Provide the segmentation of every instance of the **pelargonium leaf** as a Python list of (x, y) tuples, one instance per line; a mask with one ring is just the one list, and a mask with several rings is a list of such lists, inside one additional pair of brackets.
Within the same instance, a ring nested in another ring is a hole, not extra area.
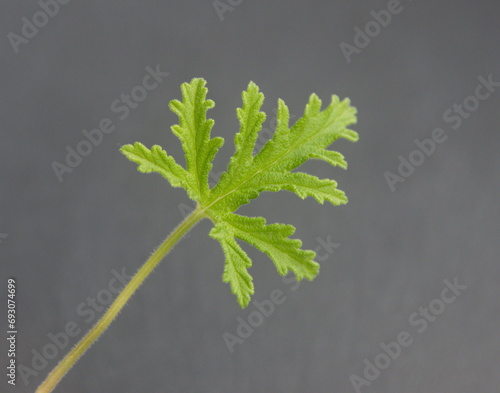
[[(282, 100), (278, 105), (278, 125), (275, 133), (258, 154), (236, 165), (237, 161), (231, 161), (230, 168), (221, 178), (220, 182), (211, 190), (207, 200), (208, 208), (216, 215), (235, 211), (242, 205), (257, 197), (262, 191), (271, 191), (288, 190), (294, 192), (300, 197), (312, 196), (321, 203), (326, 200), (335, 205), (348, 202), (342, 191), (336, 189), (336, 182), (328, 179), (322, 180), (307, 174), (292, 171), (309, 159), (322, 159), (334, 165), (345, 167), (346, 164), (341, 154), (325, 149), (333, 142), (342, 137), (355, 142), (358, 138), (358, 134), (346, 127), (356, 122), (356, 111), (350, 104), (349, 100), (340, 101), (337, 96), (333, 96), (328, 107), (321, 112), (321, 100), (313, 93), (303, 115), (290, 129), (288, 125), (288, 109)], [(243, 148), (237, 143), (236, 147), (237, 153)]]
[(219, 241), (226, 258), (223, 274), (223, 281), (228, 283), (242, 308), (247, 306), (254, 291), (252, 278), (248, 271), (252, 264), (251, 259), (239, 245), (238, 240), (247, 242), (269, 256), (281, 276), (293, 271), (298, 281), (304, 278), (311, 280), (318, 274), (319, 266), (314, 260), (314, 251), (302, 249), (301, 240), (289, 238), (295, 231), (294, 226), (282, 224), (267, 224), (263, 217), (246, 217), (233, 213), (242, 205), (257, 197), (263, 192), (285, 190), (293, 192), (301, 198), (312, 197), (319, 203), (329, 202), (334, 205), (348, 203), (345, 193), (337, 188), (337, 183), (331, 179), (321, 179), (310, 174), (294, 170), (310, 159), (322, 160), (332, 165), (347, 169), (347, 164), (342, 154), (326, 149), (340, 137), (355, 142), (359, 135), (348, 127), (356, 122), (356, 110), (347, 98), (341, 101), (335, 94), (326, 108), (322, 110), (322, 102), (314, 93), (310, 97), (303, 115), (293, 126), (289, 126), (289, 110), (283, 100), (278, 100), (277, 121), (276, 129), (272, 137), (257, 154), (253, 154), (258, 136), (267, 115), (261, 111), (264, 96), (252, 81), (242, 94), (243, 106), (236, 111), (241, 127), (234, 139), (235, 152), (219, 181), (211, 190), (207, 181), (213, 159), (224, 139), (210, 137), (213, 120), (206, 117), (207, 111), (214, 106), (213, 101), (206, 99), (207, 90), (203, 79), (195, 78), (190, 82), (181, 85), (182, 101), (172, 100), (169, 107), (179, 116), (179, 124), (172, 127), (172, 131), (180, 140), (185, 153), (186, 169), (181, 166), (159, 146), (155, 145), (150, 150), (138, 142), (122, 147), (121, 152), (139, 165), (138, 170), (142, 172), (158, 172), (174, 186), (186, 188), (190, 198), (196, 201), (201, 214), (211, 219), (215, 225), (209, 235)]
[(138, 164), (138, 171), (145, 173), (157, 172), (169, 181), (173, 187), (182, 187), (186, 189), (191, 198), (196, 198), (193, 179), (189, 173), (181, 166), (175, 162), (175, 159), (159, 146), (155, 144), (150, 150), (140, 142), (135, 143), (122, 146), (120, 150), (128, 159)]
[(236, 296), (241, 307), (246, 307), (250, 299), (250, 294), (253, 294), (253, 286), (251, 278), (246, 269), (252, 265), (248, 256), (237, 243), (235, 239), (243, 240), (269, 256), (274, 263), (279, 274), (285, 276), (290, 270), (294, 273), (298, 282), (304, 278), (311, 280), (319, 273), (319, 264), (314, 261), (316, 253), (311, 250), (303, 250), (301, 240), (289, 238), (296, 231), (292, 225), (276, 224), (267, 225), (264, 217), (248, 217), (229, 213), (222, 216), (210, 233), (212, 237), (220, 242), (226, 258), (226, 265), (223, 276), (224, 282), (230, 282), (232, 291)]
[(179, 119), (179, 124), (171, 127), (173, 132), (180, 140), (185, 154), (186, 164), (186, 169), (196, 181), (196, 192), (197, 196), (196, 200), (201, 201), (206, 195), (209, 189), (208, 180), (209, 173), (212, 167), (212, 161), (218, 150), (224, 142), (223, 138), (218, 137), (210, 139), (210, 135), (214, 122), (212, 119), (207, 119), (206, 115), (208, 110), (214, 107), (214, 102), (211, 100), (206, 100), (207, 91), (205, 79), (200, 78), (193, 78), (190, 83), (184, 83), (181, 85), (182, 97), (182, 101), (176, 100), (172, 100), (169, 105), (172, 111), (178, 115)]

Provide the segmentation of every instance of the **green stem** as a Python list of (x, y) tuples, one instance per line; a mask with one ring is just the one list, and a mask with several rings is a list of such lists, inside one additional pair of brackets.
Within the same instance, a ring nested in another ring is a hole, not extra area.
[(183, 236), (202, 219), (207, 217), (203, 210), (199, 207), (184, 219), (181, 223), (165, 240), (137, 272), (100, 319), (92, 328), (77, 344), (59, 363), (49, 374), (45, 380), (37, 389), (35, 393), (48, 393), (52, 391), (70, 369), (107, 328), (138, 288), (161, 261), (164, 257)]

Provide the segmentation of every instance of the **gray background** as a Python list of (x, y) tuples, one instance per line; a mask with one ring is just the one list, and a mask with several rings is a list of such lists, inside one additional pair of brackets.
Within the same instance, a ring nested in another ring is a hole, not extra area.
[[(500, 392), (500, 279), (498, 233), (500, 91), (493, 94), (455, 131), (442, 120), (443, 112), (473, 93), (481, 74), (500, 81), (500, 3), (493, 1), (402, 2), (403, 9), (348, 65), (339, 46), (342, 41), (353, 44), (354, 30), (373, 19), (369, 11), (386, 8), (388, 2), (306, 1), (244, 1), (220, 20), (211, 2), (107, 1), (71, 1), (15, 55), (6, 34), (20, 31), (23, 17), (31, 18), (40, 9), (36, 2), (1, 2), (2, 31), (1, 54), (0, 233), (9, 234), (0, 245), (2, 298), (8, 275), (18, 280), (18, 362), (29, 367), (33, 349), (40, 351), (49, 341), (46, 334), (60, 332), (69, 320), (89, 328), (75, 308), (109, 284), (113, 269), (133, 273), (182, 218), (181, 204), (190, 205), (183, 190), (171, 188), (159, 175), (142, 175), (118, 151), (119, 146), (136, 141), (164, 146), (180, 161), (184, 159), (178, 142), (168, 128), (178, 120), (168, 109), (168, 100), (180, 97), (179, 84), (196, 76), (204, 77), (216, 106), (210, 113), (215, 120), (213, 135), (226, 137), (226, 143), (215, 161), (215, 172), (223, 170), (233, 150), (232, 139), (238, 127), (234, 111), (249, 80), (255, 81), (266, 95), (267, 128), (278, 96), (286, 100), (292, 114), (299, 116), (310, 93), (315, 92), (326, 101), (331, 93), (350, 97), (359, 112), (359, 143), (337, 142), (333, 148), (344, 153), (350, 165), (347, 172), (316, 161), (303, 168), (321, 177), (334, 177), (351, 200), (347, 206), (332, 207), (285, 192), (265, 194), (240, 210), (241, 214), (266, 216), (270, 222), (293, 223), (306, 248), (315, 249), (321, 237), (340, 244), (323, 263), (318, 278), (294, 291), (280, 278), (268, 257), (249, 247), (257, 301), (268, 299), (272, 290), (281, 288), (287, 299), (231, 355), (221, 335), (225, 332), (236, 334), (237, 316), (246, 319), (255, 306), (241, 311), (227, 284), (220, 282), (224, 260), (219, 244), (207, 236), (211, 224), (206, 220), (178, 245), (135, 296), (106, 333), (59, 385), (57, 392), (354, 392), (349, 375), (363, 376), (364, 358), (371, 360), (381, 351), (379, 343), (394, 341), (399, 333), (407, 330), (415, 341), (363, 392)], [(50, 166), (53, 161), (64, 162), (66, 145), (74, 146), (83, 138), (81, 130), (93, 128), (102, 118), (111, 117), (117, 128), (60, 184)], [(414, 138), (428, 138), (435, 127), (442, 127), (449, 138), (393, 193), (384, 178), (384, 171), (397, 172), (399, 154), (406, 158), (415, 147)], [(111, 111), (110, 104), (142, 81), (146, 66), (157, 66), (171, 74), (124, 121)], [(440, 296), (444, 280), (456, 278), (468, 287), (421, 335), (409, 323), (409, 316)], [(57, 361), (53, 360), (26, 388), (18, 375), (18, 386), (12, 388), (2, 379), (1, 391), (32, 392)], [(6, 365), (5, 343), (2, 339), (1, 369)], [(6, 311), (2, 300), (0, 325), (5, 327)]]

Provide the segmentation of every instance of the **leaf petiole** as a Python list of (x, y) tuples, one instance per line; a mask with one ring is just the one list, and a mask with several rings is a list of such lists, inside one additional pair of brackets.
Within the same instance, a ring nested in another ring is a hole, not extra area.
[(185, 218), (154, 252), (150, 257), (136, 273), (100, 319), (92, 328), (76, 345), (58, 364), (49, 374), (42, 384), (37, 388), (36, 393), (47, 393), (52, 392), (57, 385), (68, 371), (101, 335), (109, 326), (131, 297), (150, 274), (161, 261), (182, 237), (201, 220), (208, 217), (202, 208), (198, 206), (190, 215)]

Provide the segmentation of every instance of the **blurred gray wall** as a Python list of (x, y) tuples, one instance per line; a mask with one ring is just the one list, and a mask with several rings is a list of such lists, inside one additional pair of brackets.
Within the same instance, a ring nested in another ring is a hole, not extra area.
[[(58, 355), (59, 359), (103, 311), (92, 314), (86, 302), (107, 288), (114, 272), (132, 274), (177, 224), (190, 204), (183, 190), (171, 188), (159, 175), (143, 175), (117, 151), (121, 145), (139, 140), (147, 145), (160, 144), (182, 162), (181, 146), (168, 128), (178, 120), (168, 109), (168, 100), (180, 97), (179, 84), (198, 75), (208, 80), (209, 97), (215, 101), (213, 134), (227, 139), (215, 162), (214, 172), (223, 170), (234, 149), (232, 140), (239, 126), (234, 112), (250, 79), (265, 93), (266, 128), (270, 129), (277, 98), (283, 98), (298, 119), (310, 93), (315, 92), (326, 101), (331, 94), (350, 98), (359, 111), (359, 142), (336, 141), (334, 148), (344, 154), (350, 166), (347, 172), (320, 162), (308, 163), (303, 168), (319, 176), (335, 178), (351, 200), (347, 206), (318, 205), (313, 199), (301, 200), (291, 193), (265, 194), (240, 210), (244, 215), (264, 215), (269, 221), (294, 224), (305, 248), (316, 249), (323, 260), (317, 280), (299, 285), (281, 279), (268, 257), (249, 247), (257, 302), (265, 302), (278, 289), (285, 300), (230, 352), (222, 334), (237, 335), (238, 324), (258, 308), (253, 304), (242, 311), (221, 276), (224, 260), (219, 244), (207, 236), (211, 223), (203, 221), (166, 259), (135, 296), (106, 333), (59, 385), (57, 392), (309, 392), (356, 392), (406, 392), (500, 392), (499, 153), (499, 86), (477, 88), (480, 76), (500, 82), (500, 4), (496, 1), (387, 2), (307, 1), (91, 1), (74, 1), (44, 11), (39, 2), (3, 1), (0, 7), (1, 39), (0, 248), (1, 293), (4, 300), (7, 276), (17, 278), (17, 361), (31, 369), (33, 357), (72, 321), (83, 331)], [(51, 165), (65, 162), (66, 146), (74, 147), (85, 138), (81, 130), (91, 130), (108, 117), (116, 128), (60, 182)], [(148, 66), (169, 74), (135, 108), (127, 112), (112, 103), (142, 83)], [(19, 374), (14, 388), (3, 377), (0, 392), (33, 392), (57, 361), (50, 359), (39, 374), (27, 377), (27, 387)], [(432, 154), (415, 153), (418, 141), (432, 138), (443, 130)], [(459, 297), (446, 290), (446, 282), (461, 286)], [(1, 301), (1, 325), (6, 327), (6, 301)], [(6, 343), (3, 339), (0, 364), (7, 366)], [(398, 169), (402, 160), (411, 160), (420, 164)], [(385, 355), (384, 343), (394, 350), (394, 360)], [(34, 20), (41, 27), (31, 30), (23, 25)], [(400, 338), (408, 346), (389, 345)], [(361, 37), (365, 28), (372, 36)]]

